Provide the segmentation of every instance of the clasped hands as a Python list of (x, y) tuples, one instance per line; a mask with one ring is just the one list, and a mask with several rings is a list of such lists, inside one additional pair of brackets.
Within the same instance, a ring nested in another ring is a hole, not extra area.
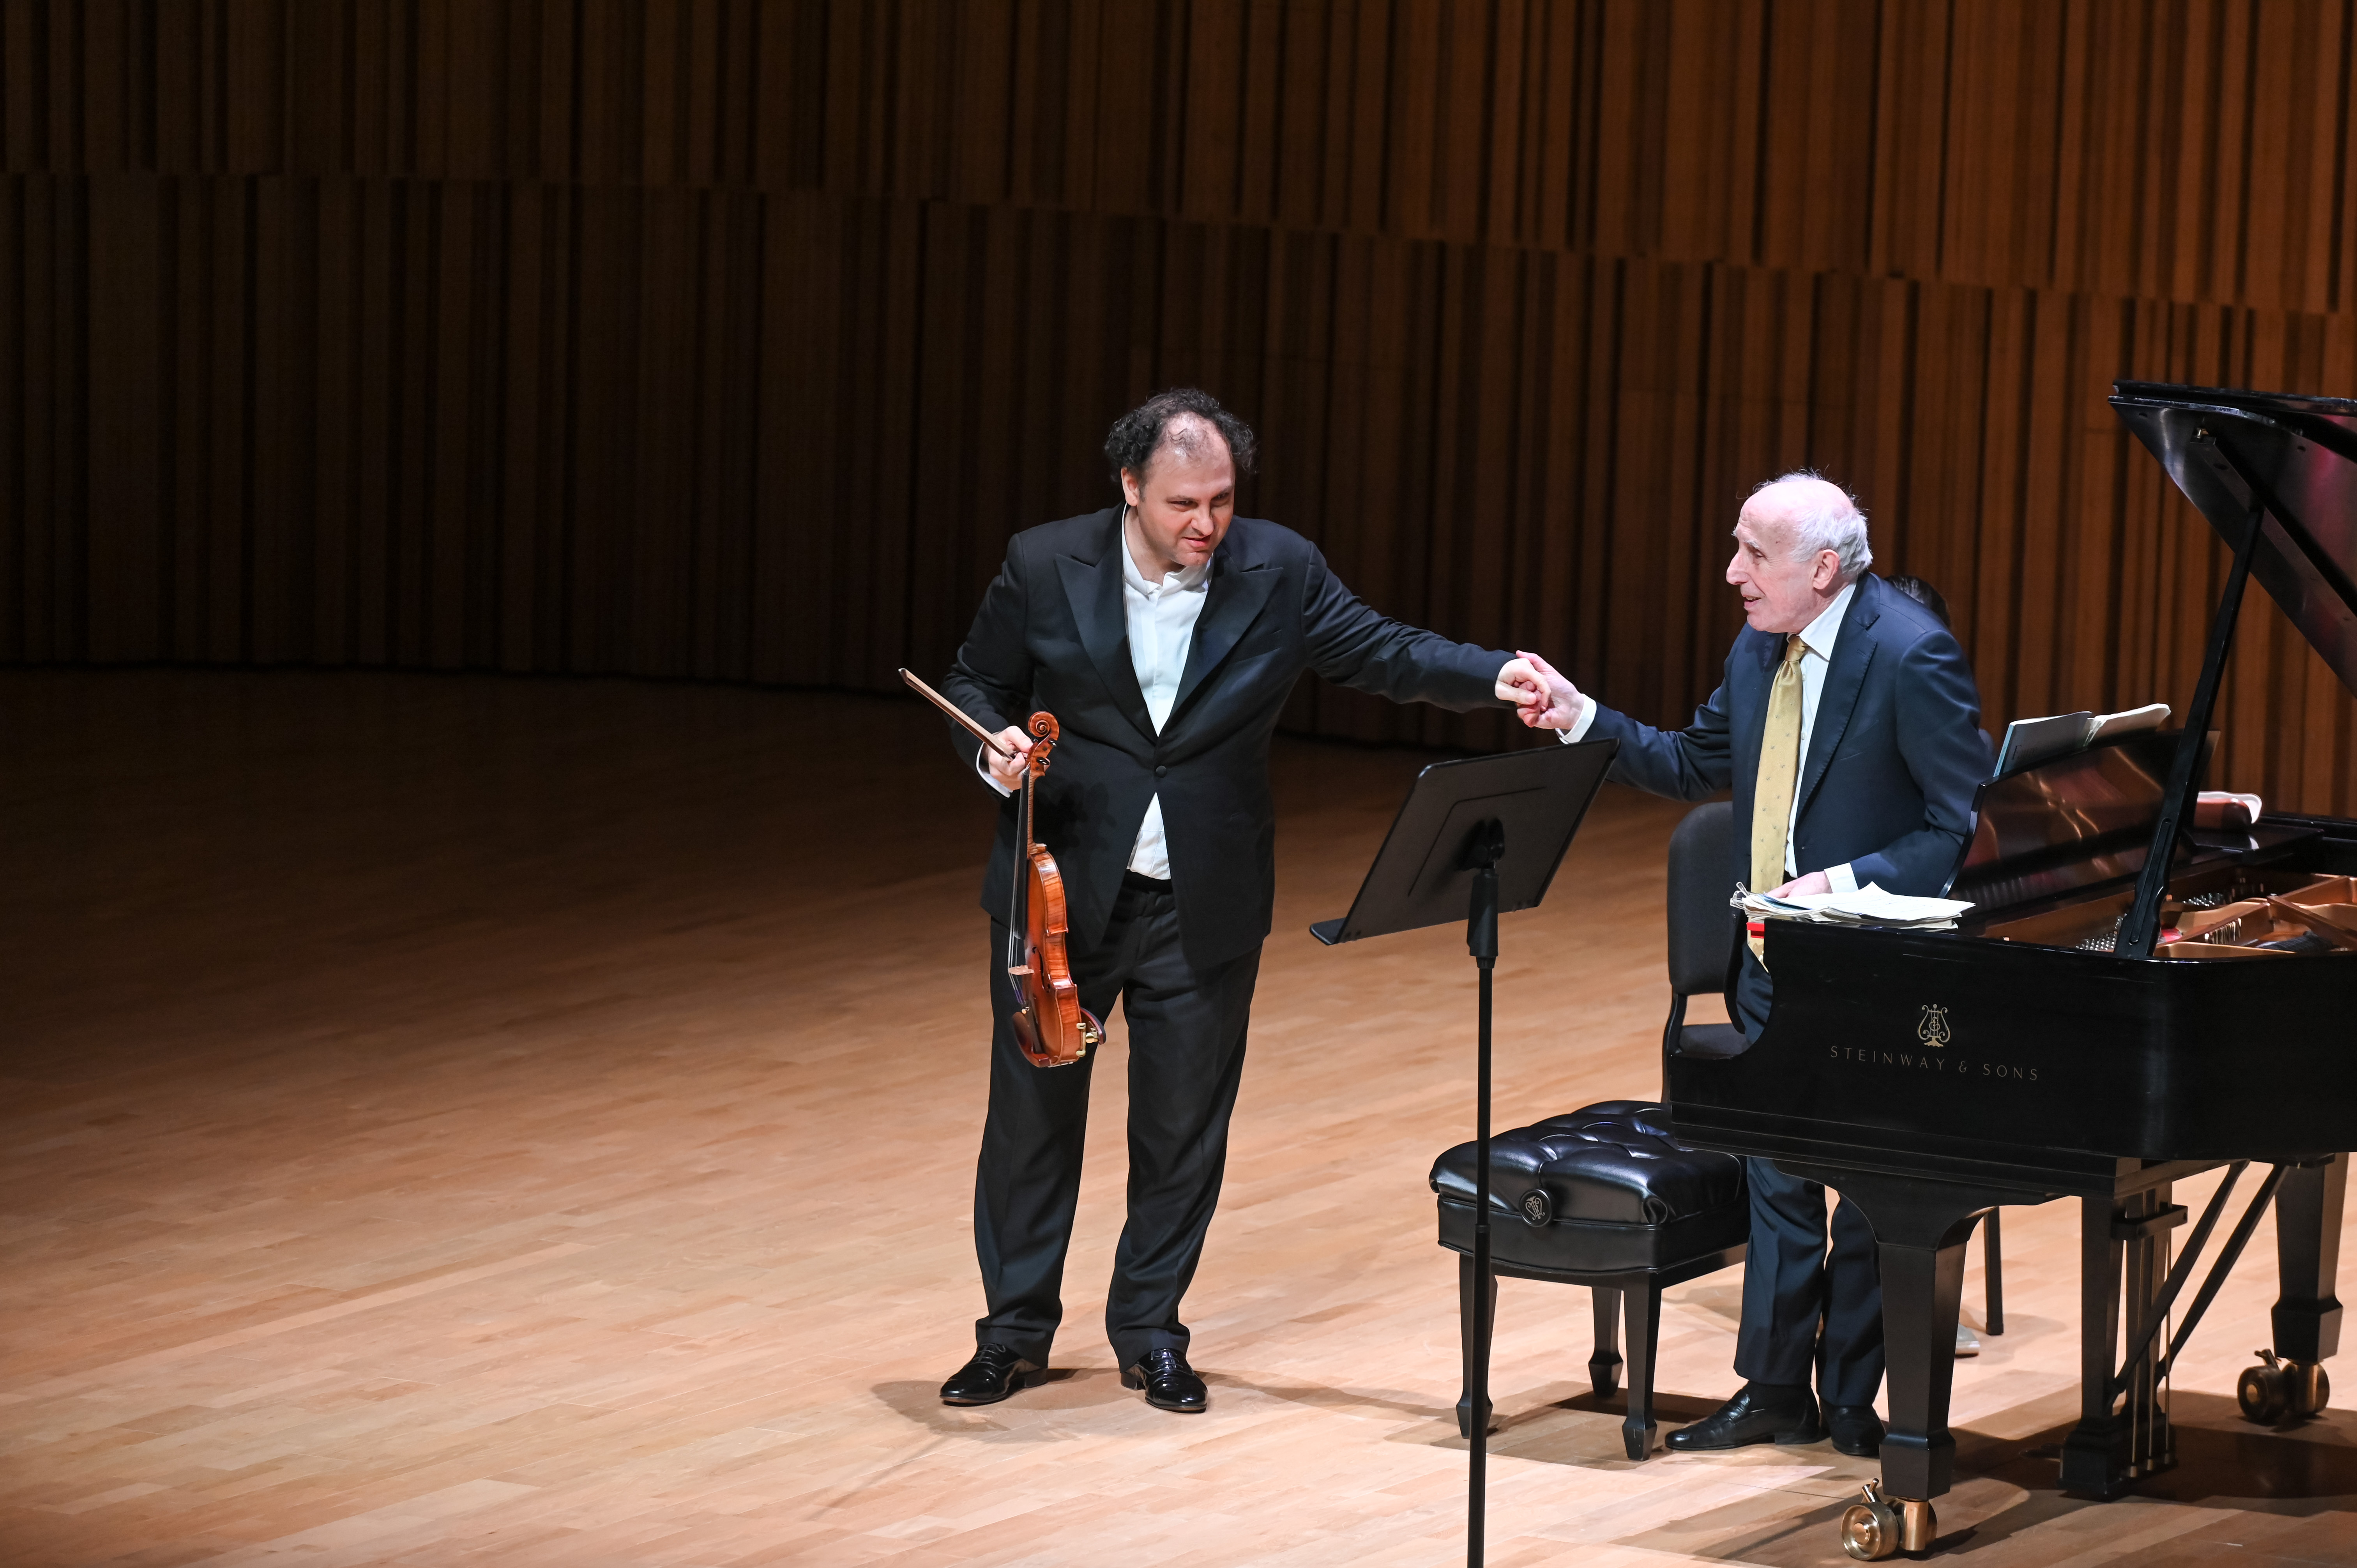
[(1517, 705), (1521, 721), (1528, 727), (1565, 731), (1576, 725), (1586, 706), (1583, 698), (1572, 682), (1537, 654), (1519, 650), (1515, 657), (1500, 669), (1494, 691), (1498, 699)]

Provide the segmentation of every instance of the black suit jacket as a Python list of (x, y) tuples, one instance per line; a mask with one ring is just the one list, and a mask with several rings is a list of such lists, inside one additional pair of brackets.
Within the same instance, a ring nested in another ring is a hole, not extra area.
[[(1454, 642), (1377, 614), (1338, 581), (1310, 542), (1275, 522), (1238, 516), (1211, 561), (1207, 594), (1173, 708), (1161, 734), (1153, 727), (1126, 640), (1120, 509), (1113, 508), (1018, 532), (942, 687), (947, 696), (994, 733), (1042, 709), (1056, 715), (1062, 735), (1039, 788), (1037, 833), (1057, 858), (1066, 886), (1071, 940), (1082, 951), (1101, 941), (1149, 801), (1159, 793), (1186, 957), (1200, 969), (1254, 950), (1272, 927), (1274, 820), (1266, 754), (1279, 712), (1305, 668), (1359, 690), (1461, 710), (1493, 704), (1495, 676), (1510, 654)], [(1020, 832), (1019, 794), (1003, 809), (981, 901), (998, 919), (1006, 918)], [(953, 746), (970, 767), (980, 750), (970, 735), (952, 729)]]

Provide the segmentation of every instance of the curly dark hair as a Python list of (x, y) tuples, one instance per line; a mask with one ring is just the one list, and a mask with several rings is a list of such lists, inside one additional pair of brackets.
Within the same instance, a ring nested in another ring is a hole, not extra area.
[(1238, 477), (1253, 473), (1256, 459), (1256, 440), (1251, 427), (1206, 392), (1194, 388), (1172, 388), (1152, 397), (1114, 422), (1103, 446), (1116, 485), (1125, 467), (1143, 478), (1152, 457), (1168, 445), (1185, 453), (1196, 445), (1195, 434), (1183, 424), (1175, 432), (1168, 427), (1189, 415), (1213, 425), (1224, 440)]

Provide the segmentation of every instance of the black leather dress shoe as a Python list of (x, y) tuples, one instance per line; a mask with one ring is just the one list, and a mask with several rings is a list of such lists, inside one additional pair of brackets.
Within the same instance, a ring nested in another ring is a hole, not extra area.
[(1189, 1365), (1183, 1354), (1174, 1349), (1159, 1348), (1147, 1351), (1139, 1360), (1121, 1372), (1124, 1388), (1144, 1391), (1146, 1402), (1159, 1409), (1185, 1413), (1200, 1413), (1206, 1410), (1209, 1399), (1206, 1385)]
[(1044, 1369), (1019, 1357), (1016, 1351), (1001, 1343), (981, 1345), (973, 1358), (942, 1385), (939, 1394), (943, 1404), (957, 1406), (985, 1405), (1004, 1400), (1017, 1391), (1038, 1383), (1044, 1377)]
[(1747, 1383), (1744, 1390), (1707, 1418), (1667, 1435), (1666, 1447), (1682, 1452), (1726, 1449), (1769, 1442), (1787, 1445), (1814, 1443), (1824, 1437), (1814, 1396), (1808, 1389)]
[(1844, 1406), (1828, 1404), (1824, 1407), (1824, 1422), (1834, 1447), (1845, 1455), (1870, 1457), (1877, 1455), (1886, 1430), (1872, 1405)]

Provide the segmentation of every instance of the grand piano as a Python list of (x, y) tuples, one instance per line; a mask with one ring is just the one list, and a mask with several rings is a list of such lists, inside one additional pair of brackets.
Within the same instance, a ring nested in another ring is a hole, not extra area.
[[(1884, 1292), (1889, 1423), (1878, 1481), (1841, 1521), (1845, 1549), (1864, 1560), (1932, 1549), (1955, 1447), (1947, 1423), (1965, 1240), (1994, 1207), (2076, 1199), (2081, 1208), (2082, 1414), (2061, 1452), (2064, 1490), (2108, 1498), (2173, 1462), (2169, 1371), (2270, 1204), (2276, 1212), (2280, 1288), (2266, 1363), (2243, 1374), (2238, 1395), (2253, 1419), (2298, 1418), (2323, 1407), (2341, 1322), (2335, 1279), (2348, 1155), (2357, 1144), (2357, 820), (2267, 815), (2259, 825), (2198, 826), (2197, 806), (2222, 670), (2248, 581), (2255, 577), (2352, 691), (2357, 671), (2357, 402), (2123, 381), (2111, 405), (2217, 532), (2233, 557), (2183, 729), (2134, 735), (1989, 781), (1951, 895), (1975, 905), (1954, 930), (1877, 929), (1769, 921), (1764, 943), (1775, 994), (1764, 1033), (1740, 1056), (1673, 1055), (1667, 1092), (1682, 1142), (1760, 1158), (1836, 1189), (1864, 1212), (1878, 1235)], [(2228, 1173), (2198, 1218), (2172, 1201), (2173, 1184), (2222, 1165)]]

